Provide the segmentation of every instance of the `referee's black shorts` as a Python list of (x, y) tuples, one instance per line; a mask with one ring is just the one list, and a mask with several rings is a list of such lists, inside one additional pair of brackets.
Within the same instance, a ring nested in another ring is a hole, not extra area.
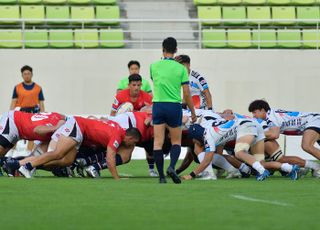
[(182, 124), (182, 107), (181, 103), (165, 102), (155, 102), (153, 103), (152, 114), (153, 124), (159, 125), (160, 124), (166, 124), (170, 127), (174, 128), (176, 127), (180, 127)]

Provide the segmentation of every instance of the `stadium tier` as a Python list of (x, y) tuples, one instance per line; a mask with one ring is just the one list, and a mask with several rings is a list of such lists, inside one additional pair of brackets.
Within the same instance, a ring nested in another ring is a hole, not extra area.
[(320, 4), (320, 0), (193, 0), (194, 4), (198, 6), (201, 5), (311, 5)]

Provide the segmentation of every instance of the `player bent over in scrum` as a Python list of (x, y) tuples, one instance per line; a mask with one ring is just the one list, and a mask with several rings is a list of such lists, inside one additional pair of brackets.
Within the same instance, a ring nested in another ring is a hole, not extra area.
[[(236, 140), (235, 153), (236, 158), (246, 163), (254, 168), (258, 172), (256, 177), (258, 181), (265, 180), (270, 174), (266, 168), (271, 169), (282, 170), (289, 173), (290, 178), (294, 180), (298, 179), (297, 174), (299, 170), (299, 166), (295, 165), (293, 166), (287, 163), (283, 164), (276, 162), (265, 162), (261, 160), (264, 158), (264, 134), (261, 126), (252, 119), (235, 119), (237, 120), (223, 121), (218, 121), (215, 126), (209, 128), (203, 131), (203, 137), (200, 130), (195, 131), (194, 127), (191, 128), (190, 132), (196, 132), (198, 137), (197, 139), (204, 142), (206, 155), (205, 157), (198, 167), (188, 175), (184, 176), (183, 178), (188, 180), (193, 178), (207, 167), (212, 161), (217, 146), (224, 145), (227, 141)], [(248, 154), (249, 148), (254, 156)], [(199, 132), (201, 136), (198, 136)]]
[(32, 176), (31, 172), (33, 168), (42, 165), (50, 166), (51, 165), (67, 166), (73, 163), (77, 153), (77, 150), (81, 144), (88, 146), (98, 146), (106, 148), (106, 159), (109, 170), (114, 179), (120, 179), (116, 169), (115, 156), (117, 150), (121, 144), (131, 149), (140, 140), (141, 136), (140, 132), (135, 128), (131, 128), (125, 131), (117, 123), (110, 121), (105, 122), (96, 120), (79, 117), (70, 117), (65, 124), (58, 129), (53, 135), (49, 147), (49, 151), (38, 157), (27, 158), (10, 166), (18, 168), (23, 175), (28, 178)]

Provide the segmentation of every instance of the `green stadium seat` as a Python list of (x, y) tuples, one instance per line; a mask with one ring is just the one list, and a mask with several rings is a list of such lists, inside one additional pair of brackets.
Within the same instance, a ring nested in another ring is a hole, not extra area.
[(315, 30), (310, 30), (305, 29), (302, 33), (303, 47), (306, 48), (319, 48), (320, 46), (320, 34)]
[[(271, 14), (270, 7), (266, 6), (256, 7), (250, 6), (248, 7), (247, 8), (247, 18), (251, 20), (264, 19), (264, 20), (269, 19), (271, 19)], [(271, 23), (269, 22), (256, 22), (252, 21), (254, 22), (249, 22), (249, 24), (257, 25), (258, 24), (263, 25), (267, 25)]]
[(21, 48), (22, 46), (22, 34), (20, 30), (0, 30), (0, 48)]
[[(215, 19), (220, 20), (222, 16), (221, 13), (221, 7), (219, 6), (211, 6), (213, 7), (205, 6), (199, 6), (198, 9), (198, 18), (201, 19)], [(216, 22), (202, 22), (202, 25), (218, 25), (221, 23), (218, 21)]]
[(76, 29), (74, 33), (74, 35), (75, 47), (80, 48), (97, 48), (99, 44), (98, 43), (99, 38), (98, 35), (98, 31), (95, 29), (85, 29), (87, 30)]
[(218, 0), (219, 5), (220, 4), (227, 5), (238, 5), (242, 3), (242, 0)]
[(70, 5), (76, 4), (79, 5), (85, 5), (90, 3), (92, 1), (90, 0), (69, 0), (66, 2)]
[[(276, 20), (283, 19), (296, 19), (295, 8), (296, 7), (290, 6), (288, 7), (272, 7), (272, 18)], [(293, 25), (296, 23), (293, 21), (286, 21), (282, 22), (274, 22), (275, 25)]]
[[(297, 7), (297, 19), (303, 19), (301, 20), (310, 19), (320, 19), (320, 12), (319, 7)], [(299, 22), (299, 24), (306, 25), (315, 25), (317, 24), (316, 21), (312, 22), (313, 21), (306, 21), (304, 22)]]
[(316, 0), (292, 0), (292, 4), (297, 5), (311, 5), (316, 3)]
[(19, 22), (15, 20), (18, 19), (20, 19), (20, 11), (19, 6), (15, 6), (3, 5), (4, 6), (0, 6), (0, 20), (6, 18), (6, 19), (10, 19), (10, 21), (2, 21), (1, 24), (14, 24)]
[(228, 33), (228, 47), (233, 48), (249, 48), (252, 46), (251, 39), (251, 31), (248, 29), (229, 29), (227, 35)]
[(243, 0), (243, 3), (246, 5), (262, 5), (266, 3), (266, 0)]
[(301, 47), (301, 34), (300, 30), (278, 30), (278, 46), (282, 48), (297, 48)]
[(196, 6), (201, 5), (212, 5), (217, 4), (218, 0), (193, 0), (193, 1)]
[(98, 4), (103, 5), (114, 5), (118, 2), (115, 0), (92, 0), (93, 4), (96, 5), (100, 5)]
[(100, 46), (106, 48), (121, 48), (125, 46), (124, 41), (124, 34), (122, 29), (111, 29), (109, 30), (100, 30)]
[(267, 30), (253, 30), (252, 33), (252, 42), (254, 47), (267, 48), (274, 48), (277, 46), (277, 42), (276, 31), (273, 29), (269, 29)]
[(18, 0), (18, 3), (21, 4), (41, 4), (42, 2), (42, 0)]
[(291, 0), (267, 0), (268, 5), (289, 5), (291, 2)]
[(28, 48), (47, 48), (48, 46), (48, 34), (47, 30), (26, 30), (24, 35), (25, 41), (25, 47)]
[(16, 4), (17, 2), (17, 0), (0, 0), (0, 5), (5, 4)]
[[(35, 24), (40, 24), (44, 23), (45, 14), (45, 10), (43, 5), (37, 5), (39, 6), (33, 5), (25, 5), (21, 6), (21, 18), (23, 19), (27, 19), (26, 22), (26, 23)], [(29, 19), (39, 19), (39, 21), (27, 20)]]
[[(46, 9), (46, 17), (48, 20), (51, 19), (63, 19), (67, 20), (70, 19), (70, 14), (69, 7), (67, 6), (47, 6)], [(70, 22), (66, 21), (49, 21), (48, 24), (67, 24)]]
[(59, 5), (64, 4), (68, 1), (66, 0), (44, 0), (42, 1), (46, 4), (51, 4), (58, 5), (61, 4)]
[[(120, 17), (120, 10), (118, 6), (96, 6), (96, 19), (119, 19)], [(99, 24), (112, 25), (118, 25), (119, 23), (119, 21), (111, 21), (109, 22), (99, 22)]]
[(226, 35), (226, 31), (222, 29), (218, 30), (209, 29), (205, 29), (203, 30), (202, 31), (202, 46), (205, 48), (222, 48), (226, 47), (226, 42), (227, 38)]
[[(71, 6), (71, 19), (75, 19), (80, 21), (79, 22), (74, 22), (74, 24), (79, 24), (83, 23), (81, 21), (83, 19), (89, 19), (91, 20), (95, 18), (94, 7), (90, 6), (86, 6), (82, 7), (73, 6), (72, 8)], [(91, 22), (84, 22), (84, 24), (91, 24)]]
[(73, 46), (73, 31), (71, 30), (50, 30), (49, 33), (49, 46), (53, 48), (72, 48)]
[[(246, 19), (246, 8), (244, 7), (223, 7), (222, 9), (223, 15), (223, 19), (228, 19), (226, 20), (235, 19)], [(247, 22), (237, 21), (231, 21), (229, 22), (224, 22), (225, 25), (245, 25), (246, 23)]]

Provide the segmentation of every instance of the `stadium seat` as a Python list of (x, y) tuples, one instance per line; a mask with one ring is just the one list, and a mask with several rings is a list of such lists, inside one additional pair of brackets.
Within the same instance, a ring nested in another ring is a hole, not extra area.
[(73, 46), (73, 31), (71, 30), (50, 30), (49, 33), (49, 46), (53, 48), (72, 48)]
[(22, 34), (20, 30), (0, 30), (0, 48), (21, 48), (22, 46)]
[(237, 5), (241, 4), (242, 0), (218, 0), (219, 5), (220, 4), (227, 5)]
[(18, 0), (18, 3), (21, 4), (41, 4), (42, 2), (42, 0)]
[(80, 48), (97, 48), (99, 44), (98, 43), (99, 38), (98, 35), (98, 31), (95, 29), (88, 29), (86, 30), (76, 29), (74, 33), (74, 37), (75, 47)]
[[(120, 17), (120, 10), (118, 6), (96, 6), (96, 19), (103, 19), (101, 20), (110, 19), (119, 19)], [(119, 23), (119, 21), (111, 21), (109, 22), (99, 22), (99, 24), (112, 25), (118, 25)]]
[(25, 47), (28, 48), (47, 48), (48, 46), (48, 34), (47, 30), (26, 30), (24, 35), (25, 41)]
[(266, 3), (266, 0), (243, 0), (243, 3), (246, 5), (262, 5)]
[(193, 1), (196, 6), (201, 5), (212, 5), (217, 4), (218, 0), (193, 0)]
[(118, 2), (115, 0), (92, 0), (93, 4), (98, 5), (98, 4), (105, 5), (114, 5)]
[(17, 0), (0, 0), (0, 4), (16, 4), (17, 2)]
[(311, 5), (316, 3), (316, 0), (292, 0), (292, 4), (297, 5)]
[[(82, 23), (81, 20), (85, 19), (89, 19), (91, 20), (95, 18), (94, 9), (95, 8), (91, 6), (81, 7), (74, 6), (72, 7), (71, 8), (71, 19), (74, 19), (79, 20), (78, 22), (74, 22), (74, 24), (80, 24)], [(93, 22), (84, 22), (84, 24), (90, 24)]]
[[(223, 11), (222, 9), (223, 15), (223, 19), (228, 19), (226, 20), (235, 19), (246, 19), (246, 8), (244, 7), (223, 7)], [(228, 22), (224, 22), (225, 25), (245, 25), (246, 23), (247, 22), (237, 21), (230, 21)]]
[[(251, 20), (264, 19), (271, 19), (271, 14), (270, 7), (266, 6), (258, 7), (259, 6), (255, 7), (251, 6), (253, 7), (247, 7), (247, 18)], [(258, 24), (263, 25), (267, 25), (271, 23), (269, 22), (260, 22), (252, 21), (254, 22), (249, 22), (249, 24), (257, 25)]]
[[(291, 6), (287, 7), (272, 7), (272, 19), (278, 20), (285, 19), (296, 19), (295, 11), (295, 7)], [(293, 25), (296, 23), (293, 21), (285, 21), (281, 22), (274, 22), (275, 25)]]
[(70, 5), (76, 4), (79, 5), (85, 5), (90, 3), (92, 1), (90, 0), (67, 0), (67, 3)]
[(270, 5), (289, 5), (291, 2), (291, 0), (267, 0), (267, 3)]
[[(198, 18), (201, 19), (215, 19), (220, 20), (222, 16), (221, 13), (221, 7), (219, 6), (211, 6), (213, 7), (205, 6), (199, 6), (198, 9)], [(202, 22), (202, 25), (218, 25), (221, 23), (218, 21), (216, 22)]]
[(56, 5), (61, 4), (59, 5), (64, 4), (68, 1), (66, 0), (44, 0), (42, 1), (46, 4), (55, 4)]
[[(297, 19), (303, 19), (301, 20), (310, 19), (320, 19), (320, 14), (319, 7), (297, 7)], [(313, 21), (305, 21), (303, 22), (299, 22), (299, 24), (306, 25), (315, 25), (317, 24), (316, 21), (312, 22)]]
[[(10, 19), (10, 21), (2, 21), (1, 24), (14, 24), (19, 22), (14, 19), (19, 19), (20, 17), (20, 11), (19, 6), (15, 6), (3, 5), (4, 6), (0, 6), (0, 19), (5, 19), (3, 18)], [(12, 18), (12, 22), (11, 20)]]
[(282, 48), (297, 48), (301, 47), (301, 34), (300, 30), (278, 30), (278, 46)]
[[(51, 19), (66, 19), (66, 20), (70, 19), (70, 14), (69, 7), (67, 6), (47, 6), (46, 9), (46, 17), (48, 20)], [(50, 21), (47, 23), (52, 24), (67, 24), (70, 22), (64, 21)]]
[(109, 30), (100, 30), (100, 46), (106, 48), (120, 48), (125, 46), (124, 41), (124, 34), (122, 29), (111, 29)]
[(246, 29), (229, 29), (227, 35), (228, 33), (228, 47), (233, 48), (249, 48), (252, 46), (251, 41), (251, 34), (250, 30)]
[(252, 42), (254, 47), (267, 48), (274, 48), (277, 46), (277, 42), (276, 31), (273, 29), (269, 29), (267, 30), (253, 30), (252, 33)]
[(202, 31), (202, 44), (204, 48), (222, 48), (226, 47), (226, 39), (227, 39), (226, 35), (226, 31), (222, 29), (218, 30), (209, 29), (205, 29), (203, 30)]
[(303, 47), (306, 48), (319, 48), (320, 46), (320, 35), (318, 31), (316, 30), (310, 30), (304, 29), (302, 33)]
[(45, 17), (45, 10), (43, 5), (37, 5), (39, 6), (31, 5), (24, 5), (22, 6), (21, 7), (21, 18), (25, 19), (39, 19), (39, 21), (27, 20), (26, 21), (26, 23), (35, 24), (42, 24)]

